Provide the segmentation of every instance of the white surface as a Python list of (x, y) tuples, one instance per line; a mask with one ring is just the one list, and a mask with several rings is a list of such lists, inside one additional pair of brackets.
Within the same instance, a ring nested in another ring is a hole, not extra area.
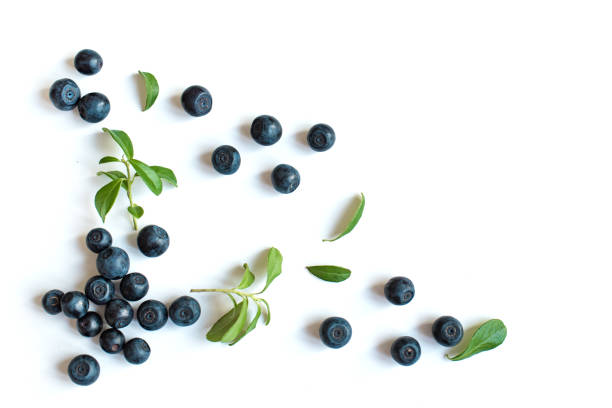
[[(118, 402), (125, 406), (191, 403), (196, 406), (357, 406), (430, 406), (605, 405), (610, 351), (609, 289), (612, 199), (611, 188), (612, 31), (609, 1), (529, 1), (345, 2), (272, 2), (170, 2), (163, 5), (132, 2), (15, 3), (0, 16), (3, 56), (1, 110), (3, 114), (2, 262), (4, 303), (2, 399), (16, 405), (79, 403), (93, 407)], [(84, 248), (84, 235), (101, 224), (93, 206), (93, 195), (105, 180), (95, 176), (100, 156), (120, 153), (100, 127), (124, 129), (133, 138), (137, 159), (174, 168), (180, 188), (167, 188), (159, 198), (140, 186), (134, 195), (146, 212), (140, 224), (156, 223), (169, 231), (172, 246), (162, 258), (147, 259), (138, 253), (121, 196), (106, 224), (118, 245), (128, 250), (134, 270), (146, 273), (152, 286), (148, 297), (168, 302), (195, 287), (225, 287), (239, 279), (238, 268), (246, 260), (262, 278), (262, 254), (273, 244), (285, 255), (283, 273), (265, 294), (273, 309), (271, 326), (260, 326), (235, 348), (205, 341), (205, 331), (229, 306), (221, 295), (197, 295), (205, 314), (192, 328), (171, 325), (150, 334), (134, 324), (125, 330), (127, 337), (143, 336), (153, 348), (150, 360), (141, 366), (129, 366), (120, 355), (104, 355), (95, 340), (80, 337), (69, 319), (45, 315), (38, 303), (48, 289), (78, 290), (95, 271), (95, 256)], [(457, 364), (443, 359), (445, 351), (427, 334), (427, 324), (442, 313), (456, 316), (468, 327), (493, 317), (502, 318), (510, 330), (505, 345)], [(48, 85), (62, 76), (74, 78), (84, 92), (101, 91), (111, 99), (111, 115), (101, 124), (86, 124), (73, 112), (56, 111), (47, 99)], [(344, 349), (325, 349), (313, 335), (319, 322), (329, 315), (345, 316), (354, 327), (353, 339)], [(75, 387), (64, 374), (69, 358), (80, 353), (91, 353), (101, 364), (101, 378), (91, 387)], [(264, 149), (243, 133), (255, 116), (265, 113), (275, 115), (283, 124), (284, 136), (278, 144)], [(179, 93), (191, 84), (205, 85), (214, 97), (213, 111), (204, 118), (190, 118), (176, 105)], [(336, 231), (338, 220), (360, 190), (368, 199), (363, 219), (352, 234), (333, 244), (319, 242)], [(410, 369), (396, 365), (386, 354), (391, 340), (400, 335), (414, 335), (424, 348), (420, 361)], [(280, 162), (291, 163), (301, 171), (302, 184), (292, 196), (277, 195), (266, 182), (267, 172)], [(236, 176), (217, 176), (206, 161), (212, 149), (225, 143), (238, 147), (244, 162)], [(395, 275), (409, 276), (416, 285), (415, 301), (404, 307), (391, 306), (379, 293), (383, 282)], [(318, 155), (303, 144), (303, 132), (316, 122), (330, 123), (338, 134), (332, 150)], [(351, 267), (354, 276), (335, 286), (313, 279), (303, 266), (325, 263)], [(156, 74), (162, 91), (152, 110), (142, 113), (136, 72), (140, 69)], [(100, 74), (85, 78), (69, 62), (81, 48), (94, 48), (105, 58)]]

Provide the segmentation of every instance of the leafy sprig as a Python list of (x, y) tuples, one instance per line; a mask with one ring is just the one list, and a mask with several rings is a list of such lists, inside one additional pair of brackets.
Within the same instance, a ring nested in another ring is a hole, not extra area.
[[(267, 277), (265, 286), (261, 291), (254, 293), (247, 293), (242, 290), (249, 288), (255, 282), (255, 277), (246, 262), (243, 266), (244, 270), (243, 276), (240, 282), (236, 287), (229, 289), (191, 289), (191, 292), (217, 292), (226, 294), (231, 300), (233, 304), (233, 308), (222, 316), (211, 328), (206, 335), (207, 339), (212, 342), (222, 342), (230, 345), (234, 345), (255, 328), (259, 319), (262, 314), (262, 305), (266, 310), (264, 321), (265, 325), (268, 325), (270, 321), (270, 307), (267, 301), (259, 296), (267, 289), (274, 279), (280, 275), (282, 271), (282, 256), (278, 249), (273, 247), (268, 251), (267, 264)], [(254, 304), (257, 308), (254, 316), (249, 323), (248, 316), (249, 304)]]
[(100, 159), (99, 164), (116, 163), (122, 163), (125, 167), (126, 173), (116, 170), (98, 172), (97, 175), (104, 175), (112, 180), (104, 186), (95, 194), (95, 206), (103, 222), (105, 222), (106, 216), (113, 206), (121, 189), (125, 189), (129, 202), (128, 211), (131, 216), (134, 230), (138, 230), (137, 220), (143, 216), (145, 210), (133, 201), (132, 187), (136, 177), (140, 177), (146, 186), (156, 195), (162, 194), (162, 179), (176, 187), (177, 181), (175, 174), (171, 169), (159, 166), (150, 166), (134, 158), (134, 150), (132, 142), (128, 135), (123, 131), (103, 128), (103, 131), (112, 137), (122, 150), (124, 154), (121, 158), (106, 156)]

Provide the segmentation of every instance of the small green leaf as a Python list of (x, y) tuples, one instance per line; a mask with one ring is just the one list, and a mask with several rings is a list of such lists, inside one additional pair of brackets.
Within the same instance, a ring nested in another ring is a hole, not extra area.
[(128, 159), (129, 163), (133, 166), (137, 173), (142, 179), (149, 189), (156, 195), (161, 194), (162, 190), (162, 183), (160, 178), (156, 172), (150, 167), (144, 163), (138, 160), (134, 159)]
[(159, 92), (159, 88), (158, 83), (155, 77), (150, 73), (146, 72), (138, 71), (143, 78), (145, 83), (146, 95), (146, 99), (145, 106), (142, 111), (148, 110), (154, 103), (157, 98)]
[(246, 323), (248, 307), (248, 298), (244, 298), (244, 299), (238, 306), (237, 311), (237, 315), (236, 319), (229, 329), (226, 331), (221, 340), (221, 342), (230, 343), (239, 335)]
[(150, 166), (158, 175), (160, 178), (165, 180), (176, 187), (178, 186), (176, 177), (174, 173), (171, 169), (159, 166)]
[(496, 348), (504, 342), (507, 334), (507, 328), (501, 320), (497, 319), (492, 319), (481, 325), (476, 331), (470, 340), (468, 345), (464, 351), (453, 357), (449, 357), (448, 353), (446, 357), (453, 361), (459, 361), (470, 357), (478, 353)]
[(268, 325), (270, 322), (271, 314), (270, 307), (268, 303), (265, 299), (261, 298), (259, 298), (259, 301), (262, 301), (266, 306), (266, 316), (264, 321), (265, 325)]
[(306, 269), (312, 274), (320, 279), (330, 282), (341, 282), (349, 278), (351, 274), (351, 270), (341, 267), (337, 266), (325, 265), (320, 266), (307, 266)]
[(102, 175), (106, 175), (108, 177), (112, 180), (122, 180), (122, 182), (121, 187), (125, 189), (127, 192), (127, 176), (123, 173), (120, 171), (112, 170), (114, 171), (110, 171), (106, 172), (102, 171), (97, 172), (98, 176)]
[(135, 204), (133, 206), (129, 206), (127, 209), (129, 213), (133, 215), (134, 217), (138, 219), (141, 218), (144, 213), (144, 212), (143, 208)]
[(257, 311), (255, 316), (254, 317), (251, 321), (247, 328), (243, 330), (240, 334), (230, 345), (231, 346), (235, 344), (239, 341), (256, 327), (257, 323), (258, 320), (261, 314), (261, 306), (256, 302), (257, 307)]
[(255, 277), (253, 273), (251, 271), (247, 263), (243, 264), (244, 272), (242, 279), (240, 283), (236, 288), (237, 289), (245, 289), (249, 287), (254, 281)]
[(121, 187), (122, 180), (118, 179), (119, 180), (113, 180), (104, 186), (96, 193), (95, 198), (95, 206), (103, 222), (105, 222), (106, 215), (110, 210), (114, 204), (118, 195), (119, 191)]
[(365, 205), (365, 197), (363, 193), (361, 193), (361, 200), (360, 204), (349, 223), (346, 227), (344, 231), (334, 238), (330, 239), (323, 239), (323, 242), (332, 242), (337, 240), (351, 232), (357, 224), (362, 216)]
[(119, 162), (120, 160), (114, 157), (110, 156), (106, 156), (102, 158), (101, 158), (99, 162), (99, 164), (101, 164), (113, 162)]
[(238, 304), (219, 319), (217, 321), (211, 328), (208, 332), (206, 336), (209, 341), (214, 342), (220, 342), (223, 336), (235, 321), (238, 314)]
[(123, 151), (128, 159), (132, 159), (134, 155), (133, 145), (130, 139), (126, 133), (120, 130), (111, 130), (107, 128), (103, 128), (102, 130), (110, 135), (120, 147)]
[(282, 262), (283, 258), (281, 254), (277, 248), (271, 247), (268, 253), (267, 266), (267, 279), (265, 287), (258, 293), (263, 293), (268, 287), (276, 277), (280, 275), (282, 271)]

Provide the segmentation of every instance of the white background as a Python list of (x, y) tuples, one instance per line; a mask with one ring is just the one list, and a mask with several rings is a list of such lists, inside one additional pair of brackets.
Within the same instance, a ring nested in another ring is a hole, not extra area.
[[(15, 2), (1, 12), (2, 62), (2, 234), (3, 318), (2, 399), (12, 406), (77, 404), (93, 407), (120, 404), (219, 406), (479, 406), (556, 405), (604, 406), (608, 404), (611, 327), (609, 307), (612, 232), (611, 155), (612, 108), (611, 5), (605, 1), (488, 1), (220, 2)], [(197, 287), (230, 287), (240, 278), (240, 264), (248, 261), (262, 280), (266, 248), (276, 246), (284, 255), (283, 273), (265, 294), (272, 307), (272, 324), (260, 326), (235, 347), (206, 342), (205, 331), (230, 305), (221, 295), (198, 295), (204, 315), (193, 327), (179, 328), (170, 323), (158, 332), (145, 332), (135, 322), (124, 331), (127, 337), (143, 336), (152, 347), (151, 358), (142, 366), (130, 366), (121, 355), (104, 355), (96, 340), (79, 336), (72, 320), (43, 313), (39, 299), (48, 289), (79, 290), (95, 271), (95, 255), (85, 250), (84, 237), (92, 227), (103, 226), (93, 206), (94, 193), (106, 180), (95, 176), (98, 158), (120, 152), (100, 127), (124, 129), (133, 139), (137, 159), (175, 169), (180, 187), (167, 187), (159, 198), (140, 185), (134, 195), (146, 212), (140, 223), (164, 226), (171, 238), (170, 250), (158, 259), (147, 259), (138, 252), (121, 195), (104, 226), (131, 256), (132, 270), (147, 274), (151, 287), (148, 297), (167, 302)], [(501, 318), (508, 327), (507, 341), (497, 349), (461, 362), (449, 362), (427, 331), (435, 316), (456, 315), (468, 329), (490, 318)], [(57, 111), (48, 100), (48, 85), (62, 77), (74, 78), (84, 93), (100, 91), (111, 99), (111, 114), (101, 124), (85, 124), (75, 112)], [(333, 314), (347, 318), (354, 328), (351, 342), (339, 351), (324, 348), (315, 334), (321, 320)], [(187, 116), (176, 102), (182, 90), (193, 83), (208, 87), (214, 98), (212, 113), (199, 119)], [(91, 387), (75, 387), (65, 374), (68, 360), (80, 353), (92, 354), (102, 366), (99, 380)], [(271, 113), (282, 122), (282, 141), (271, 147), (258, 146), (245, 132), (254, 116)], [(424, 349), (419, 363), (402, 368), (387, 356), (391, 340), (404, 334), (416, 337)], [(267, 181), (271, 168), (282, 162), (297, 166), (303, 179), (298, 191), (287, 196), (275, 193)], [(381, 293), (382, 284), (395, 275), (411, 277), (417, 290), (413, 302), (401, 308), (387, 303)], [(218, 176), (209, 164), (210, 152), (220, 144), (233, 144), (242, 154), (242, 168), (233, 176)], [(337, 143), (328, 153), (314, 153), (304, 143), (304, 131), (319, 121), (335, 127)], [(337, 232), (344, 213), (353, 209), (360, 191), (368, 198), (362, 221), (350, 235), (332, 244), (320, 240)], [(332, 263), (352, 268), (353, 276), (342, 284), (330, 284), (311, 277), (303, 266)], [(77, 73), (70, 61), (81, 48), (95, 48), (104, 58), (103, 71), (89, 78)], [(156, 74), (162, 90), (152, 110), (141, 112), (142, 97), (136, 72), (140, 69)]]

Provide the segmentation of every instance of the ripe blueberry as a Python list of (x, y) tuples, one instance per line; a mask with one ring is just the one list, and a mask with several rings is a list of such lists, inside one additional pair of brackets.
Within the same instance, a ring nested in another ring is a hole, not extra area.
[(212, 105), (212, 96), (206, 88), (196, 85), (186, 88), (181, 97), (181, 103), (183, 108), (189, 115), (198, 117), (203, 116), (210, 112)]
[(307, 140), (310, 147), (314, 150), (318, 152), (322, 152), (327, 150), (331, 148), (335, 141), (335, 133), (333, 129), (328, 125), (324, 124), (315, 124), (309, 131), (307, 135)]
[(164, 304), (156, 300), (147, 300), (140, 305), (137, 312), (137, 317), (138, 321), (143, 328), (150, 331), (157, 330), (164, 326), (168, 319), (168, 312)]
[(395, 305), (404, 305), (408, 303), (413, 299), (415, 291), (414, 286), (411, 280), (405, 277), (394, 277), (387, 282), (384, 287), (384, 294), (388, 301)]
[(58, 109), (65, 111), (71, 110), (76, 107), (81, 95), (80, 90), (76, 83), (73, 80), (66, 78), (55, 81), (51, 86), (49, 92), (49, 97), (54, 106)]
[(141, 252), (148, 257), (157, 257), (163, 254), (169, 248), (169, 237), (166, 231), (161, 227), (154, 225), (150, 225), (145, 227), (138, 233), (137, 244)]
[(140, 338), (134, 338), (124, 344), (123, 351), (124, 355), (127, 361), (133, 364), (142, 364), (149, 358), (150, 354), (150, 348), (146, 341)]
[(129, 325), (132, 320), (134, 316), (134, 312), (132, 308), (126, 300), (120, 299), (113, 299), (106, 305), (105, 314), (105, 319), (110, 326), (117, 329), (123, 328)]
[(114, 328), (110, 328), (102, 332), (99, 339), (100, 345), (103, 350), (108, 353), (113, 354), (119, 353), (123, 348), (125, 342), (125, 338), (122, 332)]
[(97, 313), (92, 311), (88, 311), (84, 316), (80, 317), (77, 321), (77, 328), (80, 334), (87, 337), (93, 337), (100, 333), (103, 326), (103, 322), (101, 316)]
[(112, 242), (112, 237), (110, 233), (106, 229), (102, 228), (95, 228), (88, 233), (86, 237), (86, 245), (93, 253), (98, 253), (107, 248), (111, 246)]
[(432, 326), (432, 334), (436, 341), (443, 346), (450, 347), (457, 345), (463, 339), (463, 326), (456, 318), (449, 316), (442, 316), (435, 320)]
[(421, 349), (417, 340), (409, 336), (398, 337), (392, 344), (390, 351), (392, 357), (399, 365), (409, 366), (417, 362), (421, 353)]
[(130, 263), (129, 257), (123, 249), (116, 247), (109, 247), (98, 254), (96, 261), (96, 266), (99, 273), (105, 278), (113, 280), (119, 279), (126, 275), (129, 269)]
[(74, 61), (74, 65), (78, 72), (87, 75), (92, 75), (97, 73), (101, 70), (103, 63), (102, 57), (96, 52), (92, 50), (88, 49), (83, 49), (76, 54)]
[(296, 190), (300, 183), (300, 175), (298, 171), (293, 167), (289, 165), (285, 164), (281, 164), (275, 167), (271, 175), (271, 179), (273, 187), (279, 192), (284, 194), (288, 194)]
[(82, 292), (76, 291), (71, 291), (64, 294), (61, 299), (61, 308), (67, 317), (77, 319), (83, 316), (88, 312), (89, 302), (87, 298)]
[(68, 374), (71, 380), (76, 384), (85, 386), (90, 385), (96, 381), (100, 372), (100, 367), (96, 359), (89, 355), (78, 355), (69, 362), (68, 369)]
[(143, 274), (135, 272), (136, 273), (130, 273), (123, 277), (120, 284), (120, 289), (122, 296), (126, 299), (130, 301), (136, 301), (141, 299), (147, 294), (149, 287), (148, 280)]
[(201, 312), (199, 303), (193, 298), (189, 296), (181, 296), (172, 303), (169, 309), (169, 317), (177, 326), (189, 326), (196, 322), (200, 316)]
[(348, 343), (352, 334), (352, 329), (348, 321), (340, 317), (330, 317), (323, 321), (319, 329), (319, 334), (322, 341), (328, 347), (337, 349), (342, 347)]
[(102, 276), (94, 276), (88, 280), (85, 286), (85, 293), (88, 299), (94, 303), (100, 305), (108, 303), (114, 296), (115, 292), (115, 288), (112, 282)]
[(233, 147), (228, 145), (224, 145), (215, 149), (212, 155), (212, 164), (216, 171), (220, 173), (225, 175), (229, 175), (235, 173), (238, 169), (240, 165), (241, 161), (240, 155), (238, 151)]
[(55, 315), (61, 312), (61, 299), (63, 295), (62, 291), (55, 289), (56, 290), (51, 290), (46, 293), (45, 294), (42, 299), (42, 305), (45, 311), (51, 315)]
[(252, 138), (261, 145), (268, 146), (278, 142), (282, 135), (282, 129), (281, 125), (277, 119), (268, 115), (261, 115), (254, 119), (251, 126), (250, 131)]
[(106, 118), (110, 111), (110, 102), (106, 96), (97, 92), (93, 92), (85, 95), (78, 100), (78, 108), (79, 114), (83, 120), (92, 123), (97, 123)]

